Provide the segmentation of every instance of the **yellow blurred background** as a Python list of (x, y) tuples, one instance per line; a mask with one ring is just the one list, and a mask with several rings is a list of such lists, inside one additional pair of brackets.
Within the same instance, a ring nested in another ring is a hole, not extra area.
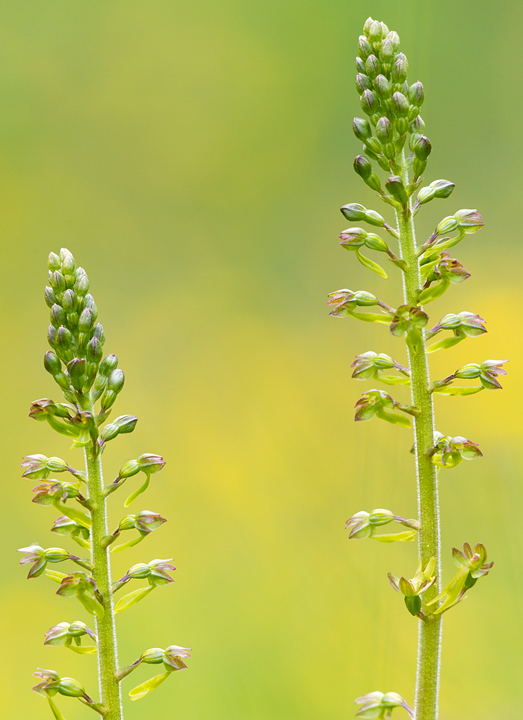
[[(420, 238), (427, 236), (440, 218), (462, 207), (479, 209), (488, 225), (455, 251), (473, 277), (428, 308), (434, 321), (449, 311), (476, 311), (488, 320), (489, 334), (433, 356), (433, 377), (444, 377), (465, 362), (510, 358), (504, 391), (436, 400), (438, 429), (478, 441), (486, 457), (441, 474), (445, 580), (452, 574), (450, 547), (483, 541), (496, 565), (465, 602), (445, 615), (441, 716), (447, 720), (520, 719), (522, 634), (521, 443), (521, 223), (522, 5), (504, 0), (421, 1), (259, 0), (46, 1), (18, 0), (0, 9), (0, 233), (3, 248), (2, 575), (1, 719), (49, 719), (47, 703), (28, 690), (37, 665), (74, 677), (96, 694), (95, 660), (43, 645), (43, 633), (58, 621), (88, 618), (75, 601), (59, 598), (45, 577), (28, 583), (14, 550), (30, 543), (61, 544), (49, 531), (56, 514), (30, 502), (32, 484), (20, 478), (18, 464), (25, 453), (59, 455), (78, 466), (82, 456), (46, 426), (26, 419), (30, 401), (59, 393), (42, 366), (48, 315), (43, 299), (47, 253), (66, 245), (87, 270), (107, 336), (106, 351), (117, 353), (128, 380), (115, 411), (139, 416), (136, 432), (112, 442), (104, 456), (108, 481), (125, 461), (144, 452), (162, 453), (168, 463), (139, 506), (163, 513), (170, 522), (141, 545), (117, 557), (115, 575), (141, 560), (174, 556), (176, 581), (119, 617), (121, 661), (129, 664), (147, 647), (177, 644), (194, 648), (189, 671), (176, 675), (148, 698), (126, 706), (126, 720), (175, 717), (190, 720), (339, 720), (354, 716), (353, 698), (370, 690), (397, 691), (412, 702), (417, 626), (387, 582), (386, 571), (411, 576), (416, 564), (415, 545), (348, 541), (343, 522), (357, 510), (385, 507), (410, 518), (416, 511), (410, 432), (378, 422), (353, 424), (353, 404), (369, 384), (349, 380), (353, 355), (373, 348), (404, 361), (403, 344), (381, 328), (327, 317), (326, 294), (341, 287), (369, 290), (398, 305), (401, 286), (392, 265), (387, 283), (361, 267), (338, 246), (338, 233), (347, 225), (337, 209), (345, 202), (360, 202), (387, 214), (351, 169), (360, 145), (350, 131), (352, 116), (361, 114), (353, 82), (356, 40), (369, 13), (398, 31), (410, 63), (410, 81), (423, 80), (427, 99), (422, 112), (434, 150), (425, 178), (454, 180), (457, 189), (449, 200), (432, 202), (419, 215)], [(63, 698), (58, 702), (68, 720), (91, 716), (78, 702)], [(156, 668), (141, 668), (123, 684), (125, 692), (151, 674)], [(114, 526), (123, 513), (119, 494), (110, 498)]]

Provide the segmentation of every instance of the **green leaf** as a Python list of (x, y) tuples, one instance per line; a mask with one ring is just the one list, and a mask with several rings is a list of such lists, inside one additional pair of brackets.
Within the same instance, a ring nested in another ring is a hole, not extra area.
[(452, 396), (466, 396), (475, 394), (483, 390), (483, 386), (463, 387), (457, 386), (448, 386), (446, 387), (436, 388), (433, 392), (441, 395)]
[(376, 416), (392, 424), (402, 427), (407, 428), (411, 428), (411, 422), (407, 416), (393, 413), (384, 409), (379, 409), (381, 410), (376, 410)]
[(78, 654), (82, 655), (89, 654), (93, 654), (97, 653), (97, 647), (93, 646), (85, 646), (67, 645), (68, 649)]
[(77, 597), (80, 602), (89, 613), (98, 618), (98, 620), (102, 620), (105, 614), (104, 607), (92, 596), (82, 592), (77, 592)]
[(66, 516), (84, 527), (90, 529), (92, 523), (90, 518), (84, 513), (80, 511), (66, 505), (55, 499), (52, 504), (61, 514)]
[(47, 695), (47, 699), (51, 710), (55, 719), (56, 720), (65, 720), (64, 716), (62, 714), (52, 699), (48, 696)]
[(129, 692), (129, 696), (133, 701), (144, 697), (151, 692), (156, 689), (170, 676), (171, 672), (167, 672), (154, 677), (135, 687)]
[(446, 291), (450, 285), (450, 278), (443, 278), (437, 285), (433, 285), (421, 291), (418, 297), (418, 304), (423, 305), (433, 301), (442, 296)]
[(441, 349), (448, 349), (455, 346), (465, 338), (461, 337), (452, 336), (452, 337), (445, 338), (427, 347), (427, 353), (435, 352)]
[(365, 267), (371, 270), (386, 279), (388, 277), (386, 272), (381, 266), (368, 258), (362, 255), (358, 248), (356, 251), (356, 255), (360, 263)]
[(125, 501), (124, 506), (127, 507), (140, 495), (145, 492), (149, 485), (150, 479), (150, 475), (148, 474), (146, 479), (142, 486), (132, 493)]
[(59, 584), (61, 584), (63, 578), (67, 577), (67, 575), (63, 573), (46, 568), (44, 575)]
[(375, 313), (367, 313), (361, 312), (357, 313), (348, 311), (347, 313), (350, 317), (367, 322), (375, 322), (387, 325), (389, 325), (393, 317)]
[(387, 385), (410, 385), (410, 378), (404, 376), (382, 375), (378, 375), (377, 379)]
[(115, 607), (115, 613), (119, 613), (146, 597), (154, 588), (153, 586), (147, 586), (149, 587), (140, 588), (126, 595), (119, 600)]
[(120, 552), (128, 548), (136, 545), (142, 541), (145, 537), (145, 534), (138, 535), (139, 536), (119, 545), (112, 547), (111, 550), (112, 553)]
[(373, 535), (369, 537), (376, 541), (390, 543), (400, 541), (412, 541), (416, 534), (416, 530), (411, 530), (398, 533), (392, 533), (377, 535)]

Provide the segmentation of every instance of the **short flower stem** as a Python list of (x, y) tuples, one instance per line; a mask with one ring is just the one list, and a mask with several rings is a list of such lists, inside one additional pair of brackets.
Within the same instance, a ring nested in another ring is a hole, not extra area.
[[(414, 418), (415, 452), (417, 476), (418, 510), (421, 526), (419, 532), (419, 556), (422, 562), (422, 567), (426, 567), (432, 557), (436, 558), (437, 583), (424, 594), (425, 603), (437, 595), (441, 589), (440, 531), (437, 470), (427, 453), (434, 443), (434, 415), (425, 340), (424, 336), (422, 344), (416, 355), (409, 348), (409, 357), (412, 392), (412, 404), (421, 411)], [(415, 707), (415, 720), (436, 720), (438, 713), (438, 700), (441, 648), (442, 616), (429, 614), (419, 621), (419, 629)], [(421, 284), (411, 200), (409, 199), (407, 211), (397, 211), (397, 217), (401, 257), (409, 266), (403, 273), (404, 283), (404, 303), (410, 306), (416, 306), (418, 292)], [(401, 178), (404, 184), (408, 188), (408, 169), (402, 156)]]
[[(106, 502), (104, 492), (101, 456), (95, 452), (93, 446), (85, 447), (86, 472), (88, 484), (89, 499), (92, 504), (91, 516), (92, 520), (91, 537), (91, 560), (93, 567), (93, 577), (103, 598), (105, 612), (102, 620), (96, 620), (96, 630), (98, 638), (98, 665), (101, 705), (106, 707), (107, 711), (104, 715), (105, 720), (123, 720), (123, 715), (120, 686), (116, 678), (118, 670), (118, 659), (114, 607), (111, 589), (110, 552), (103, 542), (108, 533)], [(87, 408), (89, 412), (94, 413), (92, 406)]]

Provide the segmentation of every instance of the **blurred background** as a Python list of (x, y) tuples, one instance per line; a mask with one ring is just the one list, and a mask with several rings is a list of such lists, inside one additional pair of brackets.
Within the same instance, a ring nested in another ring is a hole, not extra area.
[[(520, 447), (521, 265), (520, 225), (522, 146), (517, 130), (522, 112), (523, 46), (520, 41), (523, 6), (506, 0), (420, 1), (262, 0), (116, 1), (19, 0), (0, 9), (0, 231), (3, 261), (2, 562), (1, 717), (48, 719), (48, 704), (28, 689), (37, 665), (78, 678), (92, 694), (96, 692), (95, 660), (43, 645), (43, 633), (58, 621), (88, 618), (75, 602), (54, 595), (54, 586), (45, 577), (28, 583), (14, 550), (30, 543), (61, 544), (49, 531), (56, 513), (30, 503), (32, 482), (20, 479), (19, 461), (27, 453), (58, 455), (79, 466), (82, 456), (46, 426), (26, 418), (31, 400), (59, 393), (42, 366), (49, 312), (43, 302), (47, 253), (66, 245), (87, 270), (107, 336), (106, 350), (117, 353), (128, 380), (115, 411), (139, 416), (137, 431), (112, 443), (103, 457), (109, 481), (125, 461), (146, 451), (164, 454), (167, 463), (140, 506), (163, 513), (170, 521), (145, 543), (116, 558), (115, 576), (137, 561), (174, 556), (176, 582), (119, 617), (122, 664), (134, 661), (145, 648), (178, 644), (194, 648), (189, 671), (177, 674), (148, 698), (126, 706), (126, 719), (181, 717), (190, 720), (336, 720), (354, 716), (353, 698), (370, 690), (396, 691), (413, 701), (417, 626), (387, 582), (386, 571), (412, 576), (416, 563), (415, 545), (347, 541), (344, 523), (355, 511), (383, 506), (409, 518), (416, 512), (410, 432), (376, 421), (353, 425), (353, 404), (369, 384), (351, 381), (349, 365), (355, 355), (373, 348), (404, 362), (403, 345), (383, 328), (327, 317), (326, 294), (342, 287), (368, 290), (397, 305), (402, 291), (393, 266), (387, 282), (359, 266), (338, 244), (338, 234), (347, 224), (339, 213), (340, 204), (357, 201), (387, 214), (351, 169), (361, 147), (351, 132), (352, 116), (361, 114), (353, 80), (357, 38), (369, 13), (398, 31), (410, 63), (409, 80), (423, 80), (427, 96), (422, 115), (434, 149), (425, 178), (454, 180), (457, 189), (448, 201), (433, 201), (418, 215), (420, 239), (429, 235), (438, 220), (460, 208), (479, 208), (488, 225), (458, 246), (456, 254), (473, 277), (428, 308), (434, 322), (447, 312), (475, 311), (487, 319), (489, 334), (433, 356), (432, 377), (444, 377), (465, 362), (510, 358), (504, 391), (436, 400), (438, 429), (478, 441), (486, 457), (440, 474), (445, 580), (451, 579), (451, 546), (483, 541), (496, 566), (463, 603), (445, 616), (441, 713), (446, 720), (520, 719), (523, 587)], [(79, 702), (63, 698), (58, 702), (68, 720), (91, 716)], [(142, 667), (124, 683), (125, 692), (156, 671)], [(111, 496), (112, 525), (122, 517), (120, 496)]]

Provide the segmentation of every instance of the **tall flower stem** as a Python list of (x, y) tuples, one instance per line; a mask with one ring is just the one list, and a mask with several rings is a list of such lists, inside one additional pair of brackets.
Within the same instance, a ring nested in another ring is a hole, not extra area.
[[(120, 685), (117, 679), (118, 665), (118, 657), (114, 605), (111, 590), (111, 573), (109, 548), (103, 546), (103, 540), (108, 534), (106, 499), (104, 495), (101, 455), (95, 451), (93, 446), (85, 447), (86, 470), (92, 523), (91, 534), (91, 560), (93, 567), (93, 577), (102, 596), (105, 612), (102, 620), (97, 619), (96, 623), (98, 640), (98, 672), (101, 703), (106, 709), (103, 720), (123, 720), (123, 715)], [(86, 409), (94, 415), (92, 405)]]
[[(414, 421), (415, 457), (417, 473), (418, 512), (420, 521), (419, 540), (419, 556), (425, 568), (432, 557), (436, 558), (437, 583), (424, 595), (425, 603), (435, 597), (441, 591), (441, 552), (437, 468), (431, 461), (427, 451), (434, 445), (434, 414), (432, 396), (429, 390), (429, 367), (424, 336), (422, 343), (415, 353), (409, 347), (409, 357), (413, 405), (420, 410)], [(415, 720), (436, 720), (438, 713), (438, 700), (441, 650), (442, 616), (432, 614), (427, 615), (419, 621), (419, 630), (415, 703)], [(415, 307), (421, 282), (411, 198), (408, 203), (396, 213), (401, 256), (408, 266), (403, 275), (404, 303)], [(404, 158), (402, 156), (401, 175), (405, 188), (409, 185), (408, 172)]]

